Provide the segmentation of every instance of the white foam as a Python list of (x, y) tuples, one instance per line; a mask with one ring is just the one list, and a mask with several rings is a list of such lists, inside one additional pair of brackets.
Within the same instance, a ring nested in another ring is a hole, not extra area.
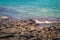
[(40, 24), (41, 23), (52, 23), (54, 22), (46, 21), (48, 20), (42, 21), (35, 20), (35, 22)]
[(9, 18), (7, 16), (3, 16), (0, 18), (5, 18), (3, 19)]

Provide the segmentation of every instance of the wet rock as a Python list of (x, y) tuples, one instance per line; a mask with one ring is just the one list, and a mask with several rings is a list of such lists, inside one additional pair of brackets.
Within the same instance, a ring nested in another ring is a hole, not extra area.
[[(32, 19), (26, 20), (17, 20), (9, 18), (9, 20), (5, 20), (6, 16), (4, 19), (4, 17), (0, 19), (0, 40), (60, 40), (59, 37), (60, 39), (60, 23), (55, 23), (50, 26), (43, 26), (45, 27), (38, 25), (40, 24), (38, 24), (33, 20)], [(2, 21), (3, 19), (3, 23)], [(38, 26), (39, 26), (39, 27), (38, 28)]]

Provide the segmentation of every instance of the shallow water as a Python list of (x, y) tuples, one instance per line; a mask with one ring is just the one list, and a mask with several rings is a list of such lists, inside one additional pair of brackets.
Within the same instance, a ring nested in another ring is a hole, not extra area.
[(60, 18), (60, 1), (59, 3), (60, 0), (43, 0), (45, 1), (41, 0), (2, 0), (4, 1), (0, 0), (0, 15), (5, 15), (10, 16), (17, 19), (24, 19), (33, 18), (31, 19), (36, 18)]

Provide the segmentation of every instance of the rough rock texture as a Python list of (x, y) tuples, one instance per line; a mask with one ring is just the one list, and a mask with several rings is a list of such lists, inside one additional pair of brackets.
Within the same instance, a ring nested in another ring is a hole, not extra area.
[(9, 18), (7, 19), (8, 18), (4, 18), (0, 17), (0, 40), (60, 40), (60, 23), (53, 23), (53, 24), (49, 26), (41, 27), (41, 26), (37, 28), (34, 26), (39, 26), (39, 24), (36, 24), (34, 20), (31, 19), (27, 20), (17, 20)]

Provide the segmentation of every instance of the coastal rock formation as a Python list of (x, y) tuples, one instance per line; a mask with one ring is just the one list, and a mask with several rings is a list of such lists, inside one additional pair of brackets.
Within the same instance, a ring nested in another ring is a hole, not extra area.
[[(60, 40), (60, 23), (52, 23), (52, 25), (48, 26), (43, 26), (45, 27), (41, 26), (33, 20), (32, 19), (26, 20), (16, 20), (12, 18), (8, 17), (2, 17), (4, 18), (0, 17), (0, 40)], [(38, 28), (36, 27), (39, 26)]]

